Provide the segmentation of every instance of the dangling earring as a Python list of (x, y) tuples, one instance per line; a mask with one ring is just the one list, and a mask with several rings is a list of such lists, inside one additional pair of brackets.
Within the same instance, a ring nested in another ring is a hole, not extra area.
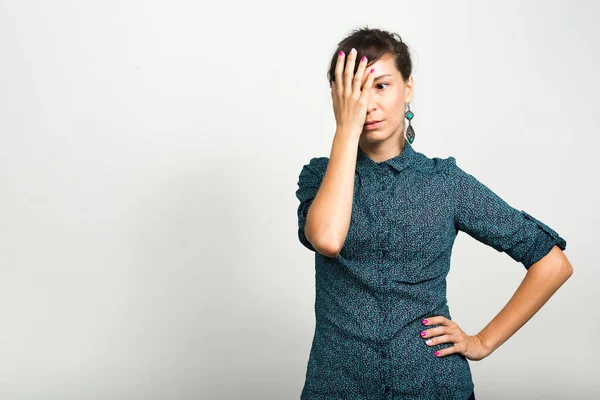
[(413, 128), (411, 124), (411, 121), (414, 116), (413, 112), (410, 109), (410, 103), (407, 103), (408, 110), (406, 111), (405, 116), (408, 120), (409, 124), (406, 130), (406, 137), (411, 145), (413, 142), (415, 137), (415, 133)]

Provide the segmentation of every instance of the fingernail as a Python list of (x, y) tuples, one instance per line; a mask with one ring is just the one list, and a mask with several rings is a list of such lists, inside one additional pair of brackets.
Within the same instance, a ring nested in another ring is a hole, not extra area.
[(423, 330), (421, 333), (421, 336), (425, 336), (426, 334), (425, 330), (424, 332)]
[(427, 321), (426, 319), (421, 322), (426, 325), (428, 323), (428, 319)]
[(370, 73), (373, 73), (374, 71), (374, 69), (372, 69), (371, 68)]
[(432, 339), (428, 339), (425, 341), (427, 344), (431, 344), (432, 343)]
[(339, 52), (339, 56), (341, 56), (345, 53), (342, 51), (341, 51)]
[(437, 350), (434, 354), (437, 356), (439, 356), (440, 352), (438, 351)]
[(366, 60), (366, 56), (363, 56), (361, 59), (361, 61), (365, 61)]

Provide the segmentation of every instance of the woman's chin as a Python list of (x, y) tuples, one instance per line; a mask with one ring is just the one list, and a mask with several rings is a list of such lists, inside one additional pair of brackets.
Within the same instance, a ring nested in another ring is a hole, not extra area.
[(365, 138), (368, 141), (380, 141), (387, 138), (387, 133), (379, 130), (363, 130), (362, 134), (361, 136)]

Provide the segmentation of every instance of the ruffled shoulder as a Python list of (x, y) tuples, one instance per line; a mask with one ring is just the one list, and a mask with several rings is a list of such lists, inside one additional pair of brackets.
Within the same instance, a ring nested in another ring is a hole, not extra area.
[(442, 159), (438, 159), (438, 168), (442, 173), (447, 174), (451, 174), (455, 172), (457, 167), (456, 158), (452, 156)]
[(456, 166), (456, 159), (451, 156), (446, 158), (434, 157), (431, 158), (421, 153), (415, 153), (415, 158), (413, 167), (418, 170), (422, 172), (433, 174), (440, 174), (438, 173), (448, 174), (452, 173)]
[(300, 176), (306, 175), (310, 175), (323, 177), (325, 173), (329, 161), (329, 157), (314, 157), (309, 160), (308, 164), (305, 164), (302, 169)]
[(299, 175), (297, 184), (298, 188), (296, 192), (296, 195), (301, 202), (308, 201), (314, 197), (324, 177), (329, 159), (328, 157), (313, 157), (308, 163), (304, 165)]

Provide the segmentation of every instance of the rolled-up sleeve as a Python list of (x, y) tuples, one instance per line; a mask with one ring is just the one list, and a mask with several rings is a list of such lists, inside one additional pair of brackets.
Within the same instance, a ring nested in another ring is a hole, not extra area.
[(454, 220), (457, 231), (462, 231), (479, 241), (490, 246), (500, 252), (504, 252), (516, 261), (522, 263), (526, 269), (549, 253), (555, 244), (562, 250), (566, 250), (566, 240), (550, 227), (525, 211), (515, 209), (485, 185), (457, 165), (454, 157), (449, 157), (451, 182), (453, 186), (455, 212)]
[(317, 251), (307, 239), (305, 235), (306, 218), (310, 207), (319, 189), (325, 173), (329, 159), (326, 157), (315, 157), (310, 160), (309, 163), (304, 165), (299, 175), (298, 182), (298, 187), (295, 194), (300, 203), (297, 210), (298, 224), (298, 237), (301, 243), (307, 248), (313, 251)]

